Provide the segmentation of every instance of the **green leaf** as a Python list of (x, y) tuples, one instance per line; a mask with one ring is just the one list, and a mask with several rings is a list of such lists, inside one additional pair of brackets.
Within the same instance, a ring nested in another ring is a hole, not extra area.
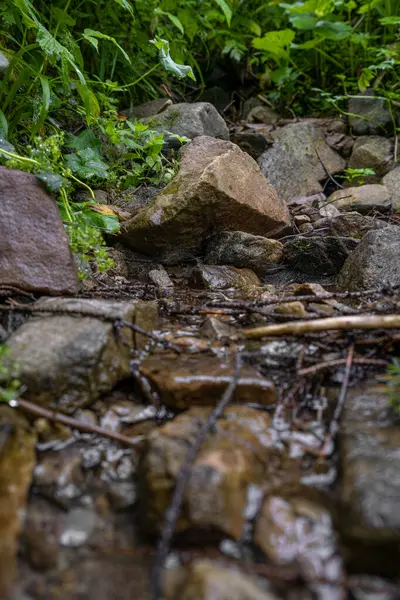
[(382, 25), (386, 25), (390, 26), (395, 25), (399, 25), (400, 23), (400, 17), (396, 16), (388, 16), (390, 17), (386, 17), (379, 19), (379, 21)]
[(64, 178), (60, 175), (49, 171), (40, 171), (35, 173), (36, 177), (43, 182), (46, 186), (48, 190), (54, 193), (58, 192), (65, 182)]
[(8, 122), (6, 117), (3, 111), (0, 110), (0, 138), (7, 138), (8, 134)]
[(92, 148), (88, 148), (78, 152), (75, 154), (70, 154), (65, 156), (65, 161), (67, 165), (73, 173), (84, 179), (94, 179), (92, 178), (108, 179), (109, 176), (108, 167), (99, 157), (97, 153)]
[(311, 13), (304, 13), (306, 14), (295, 15), (289, 16), (289, 20), (293, 27), (300, 30), (313, 30), (318, 22), (318, 18)]
[(97, 100), (95, 93), (89, 88), (87, 84), (76, 83), (76, 87), (81, 98), (84, 103), (87, 123), (91, 124), (99, 118), (100, 114), (100, 106)]
[(120, 226), (118, 218), (116, 215), (104, 215), (89, 209), (90, 208), (85, 208), (82, 212), (80, 216), (80, 220), (84, 222), (88, 225), (101, 229), (109, 233), (114, 234), (120, 230)]
[(81, 36), (94, 46), (97, 51), (98, 45), (97, 38), (109, 41), (115, 45), (119, 50), (127, 61), (128, 63), (132, 63), (128, 55), (124, 49), (117, 42), (114, 37), (110, 36), (98, 31), (88, 28), (86, 28)]
[(155, 9), (154, 13), (158, 15), (163, 15), (167, 17), (179, 30), (183, 35), (185, 33), (184, 28), (179, 18), (169, 12), (167, 12), (158, 7), (158, 8)]
[(134, 15), (133, 7), (132, 6), (128, 0), (114, 0), (116, 3), (125, 9), (129, 11), (132, 16)]
[(287, 49), (295, 36), (295, 31), (288, 29), (277, 31), (270, 31), (261, 38), (254, 38), (252, 44), (254, 48), (282, 58), (287, 58), (289, 57)]
[(165, 70), (170, 72), (180, 79), (187, 77), (195, 81), (196, 81), (193, 71), (191, 67), (186, 65), (180, 65), (174, 62), (169, 53), (169, 42), (156, 36), (157, 37), (149, 42), (155, 45), (159, 52), (159, 59), (161, 64)]
[(50, 84), (48, 78), (43, 75), (39, 75), (39, 77), (42, 89), (42, 97), (41, 108), (38, 120), (34, 124), (32, 128), (32, 134), (35, 135), (39, 132), (43, 125), (47, 117), (49, 110), (51, 98)]
[(86, 150), (84, 149), (90, 148), (95, 151), (100, 158), (101, 142), (91, 129), (86, 129), (81, 133), (77, 136), (70, 134), (68, 136), (65, 144), (67, 148), (70, 148), (77, 151)]
[(5, 151), (15, 153), (15, 147), (3, 137), (1, 135), (0, 140), (0, 149), (5, 150)]
[(372, 11), (374, 9), (382, 3), (382, 0), (372, 0), (371, 2), (367, 2), (361, 5), (361, 6), (357, 12), (359, 13), (357, 14), (365, 14)]
[(316, 32), (320, 35), (327, 39), (338, 41), (344, 40), (350, 36), (352, 32), (351, 26), (341, 21), (337, 21), (333, 22), (329, 21), (319, 21), (315, 27)]
[(39, 45), (42, 49), (46, 56), (53, 61), (58, 61), (64, 56), (73, 62), (73, 57), (71, 53), (61, 44), (57, 40), (46, 28), (39, 24), (38, 27), (36, 40)]
[(227, 21), (228, 26), (230, 26), (232, 17), (232, 10), (226, 0), (215, 0), (216, 3), (222, 11), (225, 17), (226, 23)]
[(53, 6), (52, 11), (59, 25), (65, 25), (73, 27), (76, 23), (76, 20), (72, 17), (64, 10), (58, 7), (54, 7)]
[(369, 86), (369, 85), (371, 81), (375, 76), (375, 75), (370, 69), (366, 68), (365, 67), (362, 71), (361, 75), (358, 80), (358, 86), (361, 92), (364, 93)]

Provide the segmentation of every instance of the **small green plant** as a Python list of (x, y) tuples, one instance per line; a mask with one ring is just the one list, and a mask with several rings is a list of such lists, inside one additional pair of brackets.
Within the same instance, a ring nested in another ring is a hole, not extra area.
[(386, 374), (378, 379), (385, 384), (385, 390), (389, 400), (390, 405), (396, 413), (400, 415), (400, 359), (394, 358), (392, 363), (387, 368)]
[(344, 171), (344, 175), (336, 176), (350, 183), (353, 183), (357, 185), (363, 185), (365, 181), (365, 177), (372, 176), (376, 175), (376, 173), (373, 169), (369, 168), (346, 168)]
[(20, 380), (19, 381), (20, 370), (17, 364), (11, 363), (7, 360), (8, 348), (5, 344), (0, 344), (0, 402), (4, 402), (9, 403), (18, 399), (22, 392), (22, 386)]

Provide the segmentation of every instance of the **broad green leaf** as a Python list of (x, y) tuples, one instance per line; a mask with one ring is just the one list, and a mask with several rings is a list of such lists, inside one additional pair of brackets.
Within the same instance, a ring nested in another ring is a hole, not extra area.
[(60, 60), (63, 55), (69, 55), (69, 57), (73, 62), (73, 57), (65, 47), (60, 44), (57, 40), (46, 28), (39, 24), (37, 31), (37, 35), (36, 40), (39, 45), (48, 58), (54, 61)]
[(261, 38), (254, 38), (252, 42), (253, 47), (259, 50), (261, 50), (281, 58), (288, 58), (287, 48), (295, 37), (295, 31), (288, 29), (277, 31), (270, 31)]
[(65, 156), (65, 161), (67, 165), (73, 173), (84, 179), (92, 179), (94, 178), (107, 179), (109, 175), (108, 170), (108, 166), (101, 160), (96, 152), (93, 149), (90, 148), (80, 151), (75, 154), (70, 154)]
[(159, 52), (159, 59), (161, 64), (165, 70), (170, 72), (180, 79), (187, 77), (195, 81), (196, 80), (193, 71), (191, 67), (186, 65), (181, 65), (174, 62), (169, 53), (169, 42), (156, 36), (157, 37), (149, 42), (154, 44)]
[(215, 0), (216, 3), (222, 11), (225, 17), (226, 23), (227, 21), (228, 26), (230, 26), (232, 17), (232, 10), (227, 1), (225, 0)]
[(178, 29), (183, 35), (185, 33), (184, 28), (181, 22), (178, 17), (169, 12), (167, 12), (158, 7), (158, 8), (155, 9), (154, 13), (158, 15), (163, 15), (167, 17)]
[(293, 27), (300, 30), (313, 30), (318, 22), (318, 17), (317, 17), (310, 13), (306, 13), (298, 15), (292, 15), (288, 18)]
[(113, 234), (117, 233), (120, 229), (120, 224), (117, 215), (104, 215), (94, 211), (86, 207), (80, 216), (80, 220), (84, 222), (88, 225), (101, 229), (109, 233)]
[(68, 135), (65, 143), (66, 147), (78, 151), (84, 150), (90, 147), (100, 158), (101, 142), (91, 129), (86, 129), (77, 136), (70, 134)]
[(128, 55), (124, 49), (117, 42), (114, 37), (110, 36), (98, 31), (88, 28), (86, 28), (81, 36), (94, 46), (97, 51), (98, 47), (97, 39), (103, 39), (109, 41), (117, 47), (127, 61), (127, 62), (132, 63)]
[(319, 21), (315, 27), (315, 31), (327, 39), (338, 41), (344, 40), (350, 36), (352, 32), (351, 26), (341, 21), (337, 21), (333, 22), (329, 21)]
[(58, 24), (63, 25), (71, 26), (72, 27), (76, 24), (76, 20), (72, 17), (64, 10), (58, 7), (54, 7), (53, 6), (52, 11), (58, 23)]
[(302, 44), (293, 44), (293, 48), (300, 49), (309, 50), (314, 48), (324, 41), (324, 37), (320, 36), (307, 41)]
[(35, 173), (36, 177), (44, 183), (49, 190), (54, 193), (58, 192), (65, 182), (64, 178), (60, 175), (49, 171), (40, 171)]
[(116, 3), (125, 9), (129, 11), (132, 16), (134, 15), (133, 7), (132, 6), (128, 0), (114, 0)]
[(178, 11), (178, 17), (184, 28), (185, 34), (188, 38), (192, 42), (199, 30), (199, 26), (196, 18), (196, 14), (194, 10), (189, 7)]

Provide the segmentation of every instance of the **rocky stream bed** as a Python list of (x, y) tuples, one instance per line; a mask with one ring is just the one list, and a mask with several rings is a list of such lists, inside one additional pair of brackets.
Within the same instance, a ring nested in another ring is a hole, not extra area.
[[(96, 190), (96, 199), (120, 211), (121, 235), (109, 241), (115, 268), (102, 276), (88, 268), (90, 276), (81, 283), (55, 203), (32, 175), (0, 168), (0, 191), (4, 205), (0, 222), (0, 341), (7, 341), (10, 361), (18, 362), (25, 391), (17, 406), (0, 405), (0, 599), (8, 600), (395, 600), (400, 598), (400, 425), (380, 377), (397, 352), (400, 338), (400, 170), (397, 165), (397, 141), (390, 137), (391, 118), (373, 97), (349, 110), (364, 118), (283, 120), (258, 102), (242, 124), (229, 127), (210, 103), (159, 105), (160, 114), (147, 115), (153, 126), (189, 138), (177, 176), (163, 191), (143, 187), (123, 195)], [(376, 171), (351, 185), (339, 178), (346, 167)], [(171, 136), (166, 152), (177, 142)]]

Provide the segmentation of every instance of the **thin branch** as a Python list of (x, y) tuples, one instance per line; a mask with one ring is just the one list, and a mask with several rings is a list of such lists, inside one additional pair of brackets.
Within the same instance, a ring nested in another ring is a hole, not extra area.
[(243, 330), (241, 335), (248, 339), (258, 339), (267, 336), (300, 335), (319, 332), (325, 332), (331, 330), (373, 329), (385, 329), (400, 328), (400, 315), (377, 315), (369, 316), (356, 315), (354, 316), (347, 316), (331, 317), (324, 319), (317, 319), (310, 321), (291, 322), (282, 324), (262, 326)]
[(221, 416), (225, 408), (231, 400), (236, 388), (239, 379), (241, 367), (241, 361), (239, 355), (236, 355), (236, 360), (235, 371), (232, 379), (214, 410), (213, 410), (197, 435), (193, 444), (187, 453), (185, 461), (178, 475), (173, 495), (169, 506), (165, 514), (164, 524), (159, 542), (157, 548), (155, 560), (151, 575), (151, 584), (152, 600), (161, 600), (162, 596), (162, 585), (161, 581), (165, 562), (169, 552), (171, 543), (183, 501), (183, 493), (189, 477), (191, 468), (205, 438)]
[[(325, 370), (341, 365), (346, 364), (346, 359), (336, 359), (338, 360), (333, 360), (319, 363), (310, 367), (302, 369), (297, 372), (297, 375), (302, 376), (310, 375)], [(387, 366), (388, 362), (381, 359), (353, 358), (353, 364), (369, 365), (378, 366)]]
[(45, 418), (50, 421), (60, 423), (71, 428), (84, 432), (91, 433), (119, 442), (124, 445), (135, 447), (143, 440), (139, 439), (133, 439), (116, 432), (110, 431), (100, 427), (86, 423), (80, 422), (75, 419), (55, 411), (48, 410), (22, 398), (10, 402), (11, 408), (19, 408), (26, 412), (36, 416)]
[(339, 429), (339, 425), (340, 419), (346, 399), (350, 376), (351, 370), (353, 364), (354, 348), (354, 343), (348, 348), (348, 355), (347, 355), (345, 372), (339, 396), (337, 404), (330, 424), (329, 431), (326, 437), (320, 452), (320, 456), (323, 457), (327, 455), (329, 443), (334, 439)]

